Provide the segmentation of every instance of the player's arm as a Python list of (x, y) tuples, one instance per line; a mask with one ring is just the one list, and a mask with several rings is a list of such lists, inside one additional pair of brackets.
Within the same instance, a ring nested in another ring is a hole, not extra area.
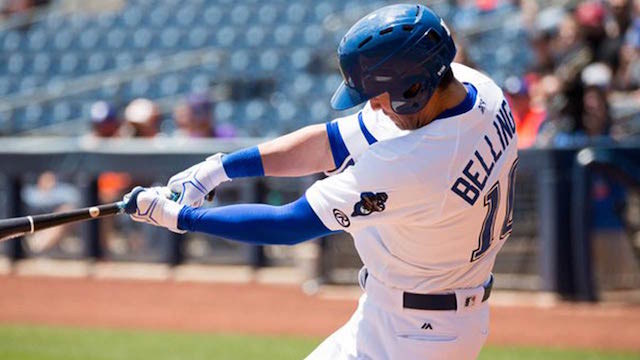
[(171, 177), (167, 186), (174, 192), (181, 194), (178, 203), (197, 207), (201, 205), (204, 197), (221, 183), (237, 178), (267, 176), (294, 177), (307, 175), (320, 172), (328, 172), (333, 169), (342, 169), (351, 162), (352, 155), (346, 145), (350, 136), (348, 130), (340, 130), (339, 122), (346, 125), (351, 121), (355, 121), (354, 125), (358, 127), (358, 120), (351, 117), (338, 119), (326, 124), (311, 125), (256, 146), (240, 150), (230, 154), (216, 154), (197, 164)]
[(167, 228), (175, 232), (195, 231), (222, 237), (228, 239), (247, 243), (264, 245), (268, 244), (291, 245), (304, 241), (326, 235), (332, 232), (322, 223), (309, 204), (305, 196), (292, 203), (281, 206), (274, 206), (259, 204), (252, 204), (234, 205), (215, 208), (194, 208), (176, 203), (169, 198), (170, 191), (165, 188), (137, 188), (131, 193), (124, 197), (127, 204), (127, 212), (131, 214), (133, 220)]

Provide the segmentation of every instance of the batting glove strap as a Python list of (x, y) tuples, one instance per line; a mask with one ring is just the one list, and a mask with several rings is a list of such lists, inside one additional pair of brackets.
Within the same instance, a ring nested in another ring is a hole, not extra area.
[(185, 233), (185, 231), (178, 229), (178, 216), (184, 205), (181, 205), (171, 200), (171, 191), (165, 187), (143, 188), (138, 187), (125, 196), (124, 200), (127, 204), (125, 208), (126, 211), (134, 221), (148, 223), (157, 226), (164, 227), (176, 233)]
[(175, 193), (180, 194), (176, 202), (181, 205), (188, 205), (192, 207), (198, 207), (203, 204), (205, 196), (222, 183), (231, 180), (227, 175), (222, 164), (222, 152), (209, 157), (204, 161), (193, 166), (171, 177), (167, 185), (170, 190)]

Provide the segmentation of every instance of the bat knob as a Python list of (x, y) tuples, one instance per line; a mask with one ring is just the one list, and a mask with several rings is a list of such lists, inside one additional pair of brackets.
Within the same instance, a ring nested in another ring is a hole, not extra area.
[(125, 204), (124, 209), (125, 213), (130, 214), (135, 214), (137, 210), (137, 198), (139, 194), (145, 190), (146, 189), (140, 186), (136, 186), (128, 195), (128, 198), (125, 199)]

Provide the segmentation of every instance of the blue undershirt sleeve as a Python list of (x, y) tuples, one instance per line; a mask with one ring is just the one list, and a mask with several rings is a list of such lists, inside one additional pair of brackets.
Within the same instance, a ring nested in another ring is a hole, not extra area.
[(244, 204), (205, 209), (199, 208), (184, 207), (181, 211), (178, 218), (178, 228), (182, 230), (202, 232), (232, 240), (259, 245), (291, 245), (333, 233), (321, 221), (310, 206), (305, 196), (292, 203), (281, 206), (275, 206), (260, 204)]

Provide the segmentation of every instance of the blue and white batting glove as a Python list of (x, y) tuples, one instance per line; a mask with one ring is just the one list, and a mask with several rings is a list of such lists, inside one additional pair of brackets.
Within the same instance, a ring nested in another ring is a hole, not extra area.
[(176, 202), (182, 205), (188, 205), (192, 207), (200, 207), (204, 202), (205, 197), (213, 190), (222, 183), (231, 180), (227, 175), (222, 164), (222, 153), (218, 153), (209, 157), (204, 161), (197, 164), (171, 177), (168, 182), (167, 186), (172, 192), (180, 194)]
[(125, 204), (125, 212), (129, 214), (134, 221), (148, 223), (157, 226), (164, 227), (176, 233), (185, 233), (186, 231), (178, 229), (178, 216), (181, 210), (185, 206), (179, 204), (172, 200), (172, 191), (165, 187), (153, 187), (149, 188), (137, 187), (123, 197)]

